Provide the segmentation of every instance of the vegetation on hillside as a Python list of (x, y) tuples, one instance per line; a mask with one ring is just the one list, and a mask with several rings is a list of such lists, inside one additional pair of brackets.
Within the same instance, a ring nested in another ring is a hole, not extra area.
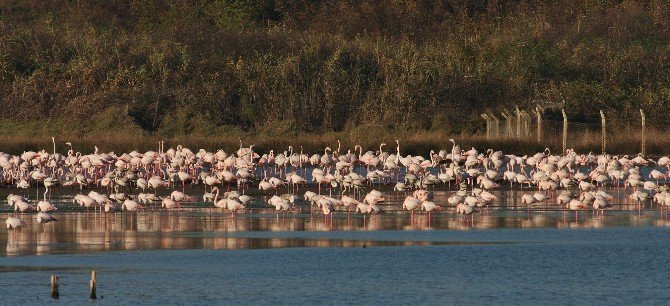
[(68, 1), (9, 0), (0, 2), (0, 119), (1, 134), (47, 135), (56, 133), (74, 135), (116, 134), (165, 136), (238, 134), (249, 131), (268, 135), (383, 130), (402, 132), (428, 130), (450, 133), (469, 133), (483, 128), (480, 112), (518, 105), (529, 108), (539, 100), (563, 105), (572, 119), (598, 118), (598, 109), (606, 110), (613, 128), (639, 124), (638, 108), (646, 109), (649, 125), (661, 128), (670, 124), (670, 8), (665, 1), (642, 1), (368, 0), (354, 1), (308, 0)]

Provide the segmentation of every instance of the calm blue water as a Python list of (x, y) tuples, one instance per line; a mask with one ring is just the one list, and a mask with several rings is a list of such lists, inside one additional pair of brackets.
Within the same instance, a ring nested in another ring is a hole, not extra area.
[[(53, 273), (60, 275), (61, 298), (57, 303), (74, 304), (89, 303), (87, 289), (91, 268), (98, 272), (98, 294), (105, 297), (94, 302), (102, 304), (128, 304), (141, 302), (151, 304), (450, 304), (458, 305), (523, 304), (668, 304), (670, 300), (670, 284), (667, 280), (667, 269), (670, 265), (670, 228), (655, 226), (630, 227), (614, 225), (610, 227), (581, 229), (533, 228), (501, 228), (482, 230), (437, 230), (303, 231), (243, 231), (225, 234), (231, 238), (260, 239), (274, 238), (370, 241), (365, 247), (316, 247), (243, 249), (131, 250), (0, 257), (0, 290), (4, 304), (49, 303), (49, 276)], [(388, 246), (376, 241), (394, 242), (429, 241), (446, 245)]]

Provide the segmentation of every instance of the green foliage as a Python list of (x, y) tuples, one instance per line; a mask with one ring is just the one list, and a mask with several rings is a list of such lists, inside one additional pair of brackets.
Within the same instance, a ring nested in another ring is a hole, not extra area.
[(128, 136), (138, 136), (143, 134), (142, 128), (134, 123), (131, 117), (127, 116), (127, 114), (120, 109), (116, 108), (109, 108), (92, 117), (90, 120), (85, 121), (83, 125), (83, 131), (88, 134), (106, 134), (119, 133)]
[(277, 121), (272, 121), (266, 124), (262, 127), (258, 129), (258, 134), (262, 137), (287, 137), (296, 136), (300, 131), (296, 122), (292, 120), (275, 120)]
[(479, 132), (483, 126), (478, 114), (483, 111), (531, 105), (536, 98), (564, 104), (570, 118), (583, 121), (596, 119), (599, 108), (616, 115), (609, 122), (615, 127), (627, 127), (641, 108), (647, 110), (650, 127), (663, 127), (670, 124), (670, 43), (670, 7), (663, 1), (510, 1), (418, 0), (310, 1), (276, 0), (118, 1), (26, 1), (5, 1), (0, 6), (0, 118), (7, 120), (17, 133), (28, 135), (41, 134), (46, 130), (88, 135), (122, 127), (135, 135), (146, 133), (169, 137), (254, 132), (264, 135), (342, 132), (368, 133), (371, 126), (394, 134), (427, 130), (457, 134)]

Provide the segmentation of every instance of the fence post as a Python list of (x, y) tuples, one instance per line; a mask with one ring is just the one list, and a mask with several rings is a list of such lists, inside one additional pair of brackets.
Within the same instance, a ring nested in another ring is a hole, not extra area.
[(540, 142), (541, 142), (542, 121), (541, 114), (541, 113), (538, 106), (537, 108), (536, 106), (535, 113), (536, 111), (537, 129), (537, 134), (536, 136), (538, 144)]
[(528, 132), (528, 115), (526, 111), (525, 110), (521, 110), (522, 126), (522, 138), (527, 138)]
[(514, 137), (514, 132), (513, 123), (514, 118), (511, 112), (507, 112), (509, 118), (507, 123), (508, 125), (508, 133), (509, 137)]
[(50, 279), (51, 283), (51, 297), (55, 299), (58, 299), (59, 297), (59, 293), (58, 276), (54, 274), (52, 274)]
[(566, 114), (563, 108), (561, 111), (562, 112), (563, 120), (563, 124), (562, 143), (562, 154), (566, 154), (565, 153), (567, 149), (567, 140), (568, 122)]
[(602, 126), (601, 130), (602, 136), (602, 153), (604, 156), (606, 149), (606, 120), (604, 112), (601, 110), (600, 109), (601, 122)]
[(526, 138), (530, 138), (531, 134), (532, 134), (531, 129), (532, 117), (530, 113), (526, 111), (524, 111), (524, 113), (526, 117)]
[(523, 138), (528, 138), (528, 137), (530, 134), (530, 115), (525, 110), (521, 110), (524, 125), (523, 130)]
[(90, 284), (90, 288), (89, 295), (90, 299), (97, 299), (96, 286), (96, 273), (94, 269), (91, 274)]
[(487, 114), (483, 113), (482, 112), (481, 116), (486, 122), (486, 139), (488, 140), (490, 139), (491, 129), (490, 119)]
[(488, 116), (493, 119), (494, 123), (495, 123), (492, 130), (493, 130), (493, 135), (497, 140), (500, 136), (499, 129), (500, 125), (499, 118), (492, 113)]
[(505, 110), (501, 113), (505, 120), (505, 133), (506, 137), (510, 137), (512, 135), (511, 130), (511, 116)]
[(488, 133), (490, 138), (492, 138), (493, 133), (492, 118), (486, 114), (484, 112), (484, 116), (486, 117), (488, 129)]
[(515, 106), (515, 111), (517, 119), (516, 124), (517, 122), (517, 132), (516, 134), (517, 138), (521, 138), (521, 113), (518, 107), (519, 106)]
[(646, 119), (644, 111), (640, 108), (641, 119), (641, 123), (642, 127), (641, 132), (641, 152), (642, 156), (646, 156)]

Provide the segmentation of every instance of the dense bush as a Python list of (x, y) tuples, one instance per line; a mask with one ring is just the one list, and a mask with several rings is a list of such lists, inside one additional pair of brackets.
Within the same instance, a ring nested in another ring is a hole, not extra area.
[(0, 118), (5, 121), (42, 122), (43, 132), (90, 134), (122, 129), (134, 134), (148, 132), (167, 136), (222, 133), (240, 131), (290, 133), (298, 131), (323, 132), (350, 130), (366, 131), (366, 127), (398, 131), (439, 130), (449, 133), (470, 132), (483, 129), (479, 112), (517, 105), (531, 107), (537, 99), (565, 107), (571, 118), (597, 118), (598, 109), (607, 110), (615, 127), (638, 122), (638, 108), (647, 110), (649, 124), (664, 128), (670, 121), (670, 8), (665, 1), (559, 1), (375, 0), (349, 1), (266, 0), (170, 1), (64, 1), (11, 0), (0, 2)]

